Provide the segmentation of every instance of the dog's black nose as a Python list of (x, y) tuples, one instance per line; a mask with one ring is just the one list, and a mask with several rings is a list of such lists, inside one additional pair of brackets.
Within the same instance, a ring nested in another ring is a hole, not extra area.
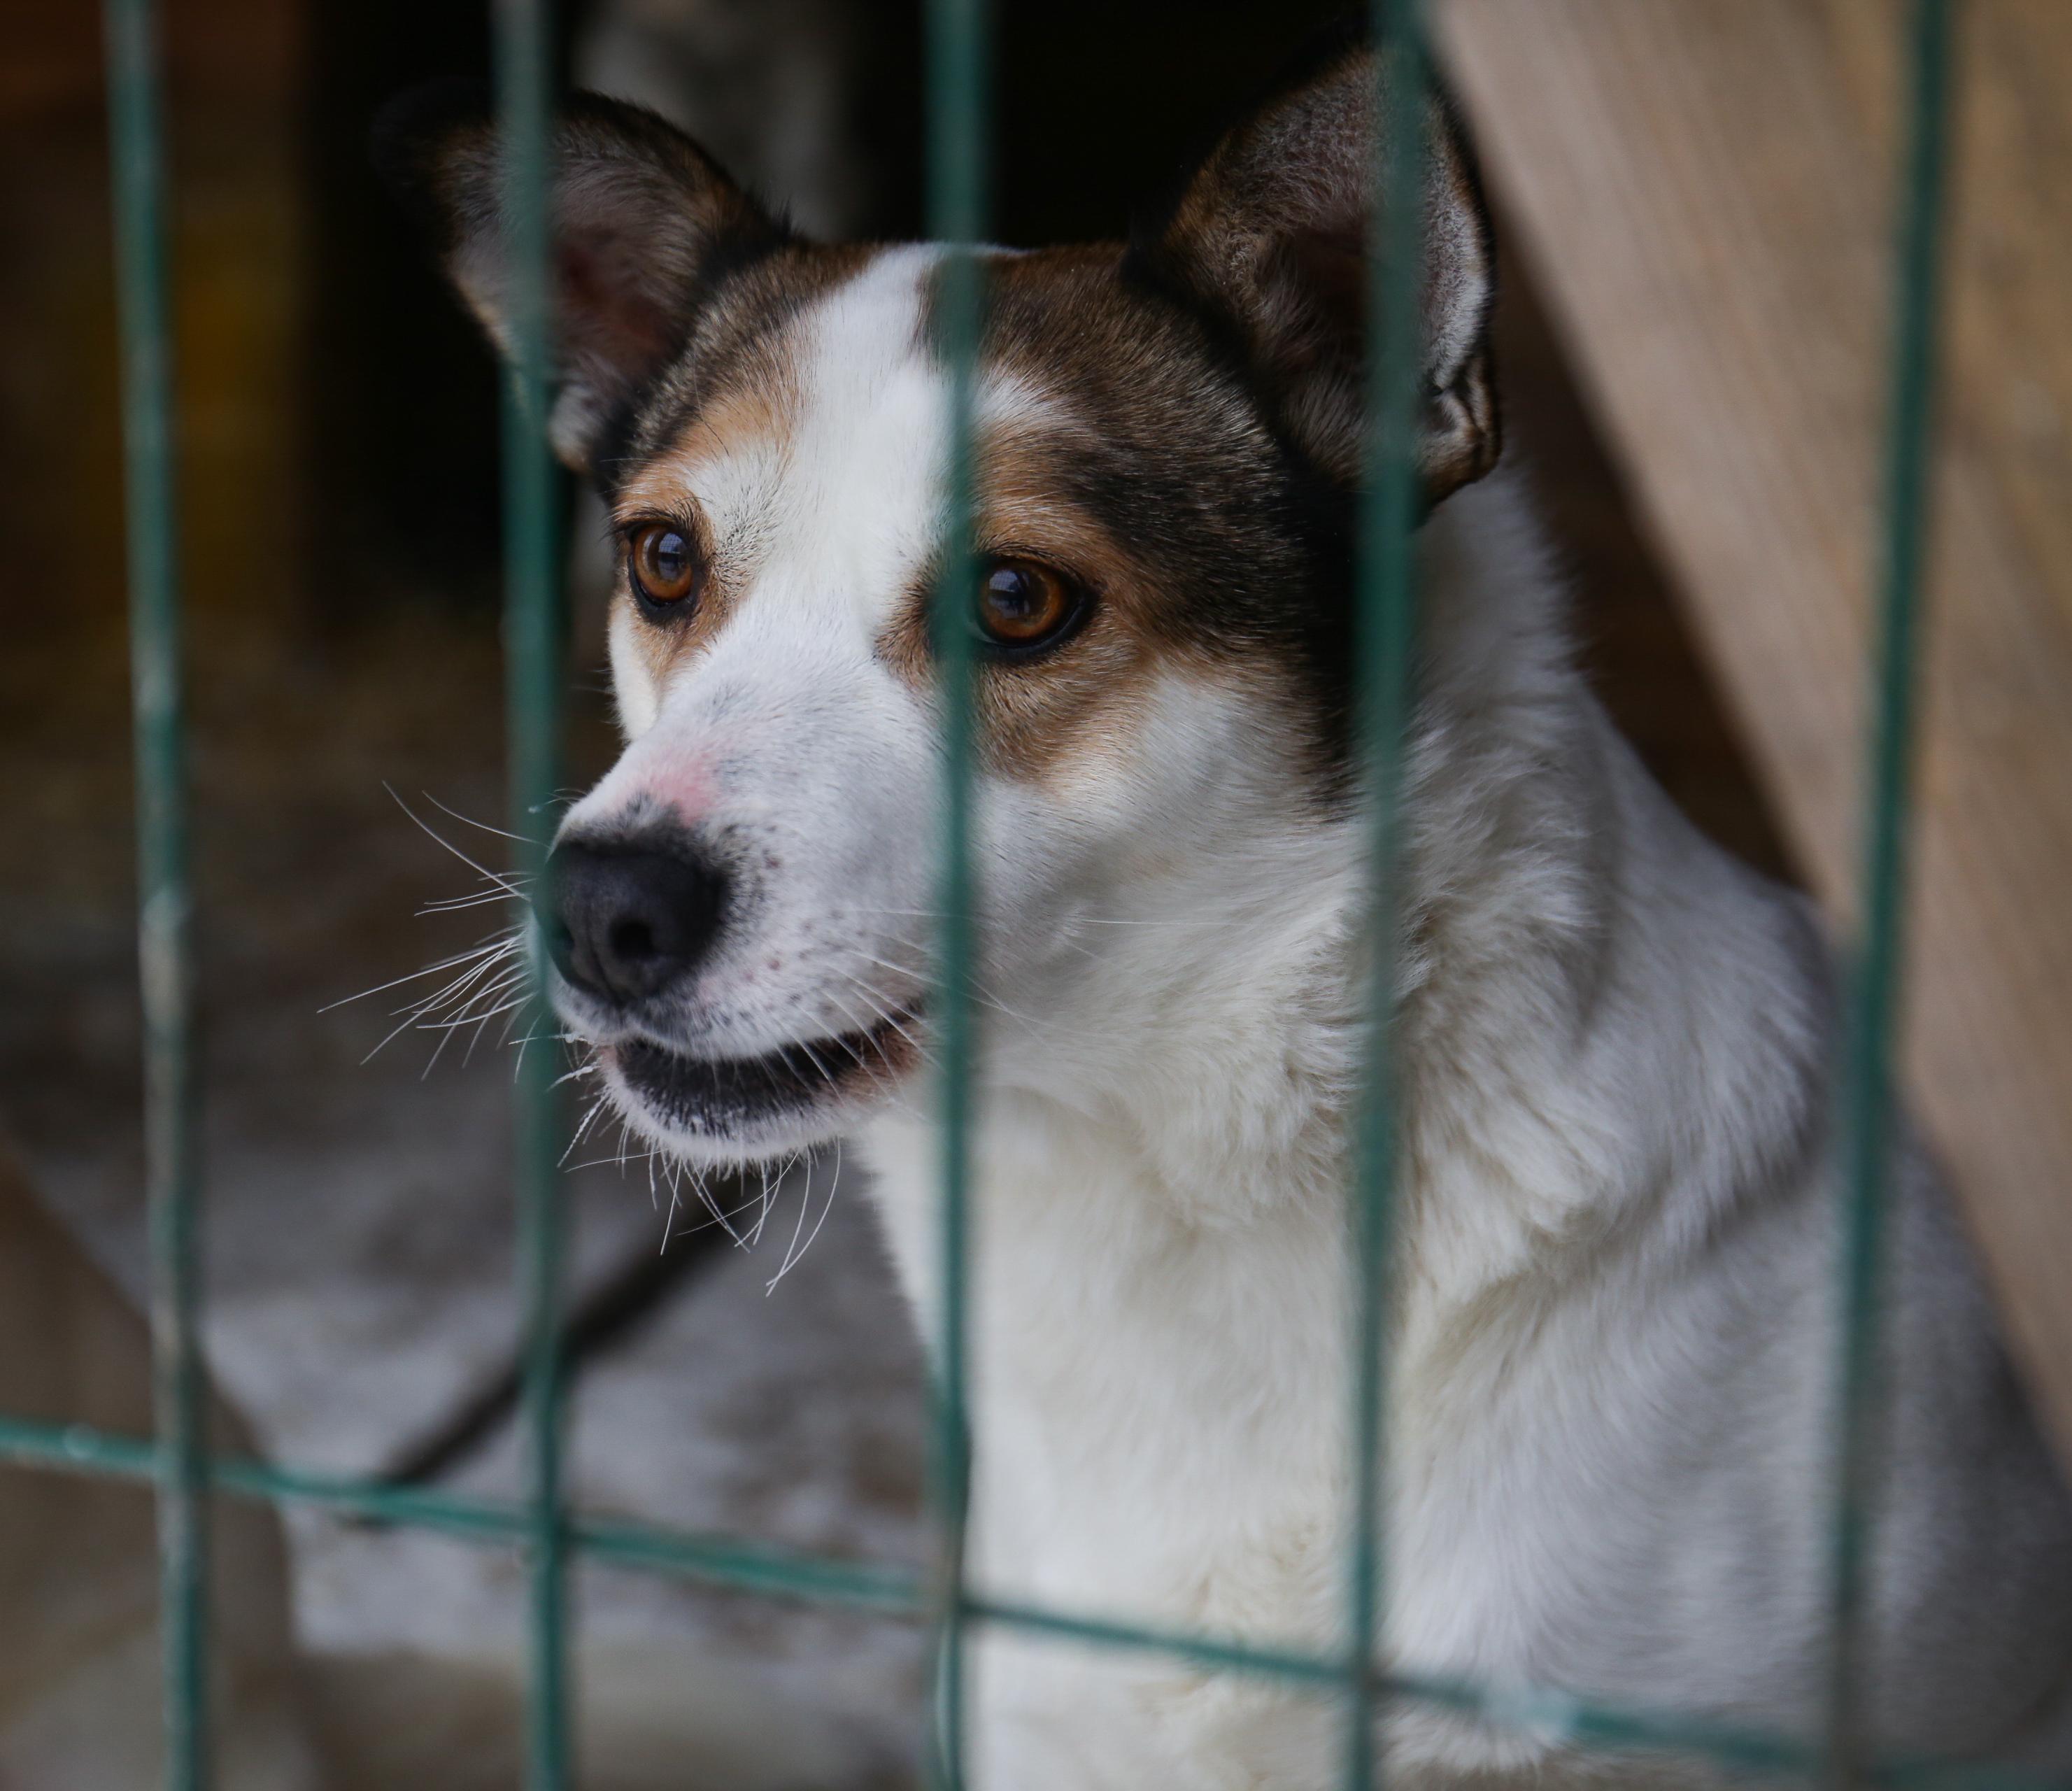
[(569, 839), (555, 847), (549, 866), (553, 908), (547, 925), (555, 962), (568, 982), (594, 998), (621, 1004), (656, 994), (690, 972), (707, 954), (720, 928), (726, 892), (723, 876), (685, 850), (641, 843), (604, 844)]

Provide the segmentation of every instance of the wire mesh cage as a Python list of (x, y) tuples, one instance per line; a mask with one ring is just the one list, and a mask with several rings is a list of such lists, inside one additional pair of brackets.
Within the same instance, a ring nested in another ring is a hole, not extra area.
[[(1386, 1777), (1385, 1711), (1422, 1702), (1588, 1748), (1682, 1752), (1730, 1770), (1897, 1783), (1935, 1775), (2014, 1785), (2013, 1774), (1868, 1758), (1853, 1705), (1864, 1595), (1883, 1182), (1892, 1089), (1942, 229), (1952, 0), (1913, 0), (1908, 60), (1909, 146), (1902, 171), (1892, 312), (1880, 625), (1864, 793), (1861, 924), (1853, 957), (1842, 1095), (1846, 1239), (1833, 1422), (1839, 1427), (1829, 1562), (1832, 1634), (1825, 1743), (1745, 1731), (1679, 1711), (1597, 1708), (1556, 1689), (1441, 1682), (1404, 1674), (1382, 1658), (1387, 1290), (1399, 1137), (1393, 947), (1404, 830), (1400, 745), (1409, 715), (1416, 620), (1419, 105), (1429, 77), (1417, 0), (1375, 0), (1372, 29), (1388, 127), (1375, 147), (1376, 220), (1367, 233), (1371, 377), (1359, 537), (1358, 734), (1367, 809), (1368, 1052), (1347, 1196), (1355, 1322), (1346, 1342), (1354, 1475), (1339, 1645), (1309, 1653), (1252, 1640), (1139, 1628), (993, 1597), (965, 1578), (974, 911), (972, 652), (965, 630), (943, 628), (947, 771), (935, 987), (943, 1071), (935, 1090), (942, 1143), (931, 1481), (937, 1553), (928, 1572), (792, 1554), (756, 1542), (606, 1520), (569, 1508), (561, 1468), (558, 1176), (565, 1126), (545, 1048), (524, 1055), (515, 1105), (528, 1496), (501, 1502), (306, 1472), (210, 1453), (202, 1398), (198, 1247), (204, 1177), (196, 1149), (196, 1049), (166, 263), (167, 174), (154, 0), (105, 0), (117, 234), (138, 806), (139, 935), (148, 1068), (148, 1169), (157, 1435), (120, 1437), (74, 1426), (0, 1419), (0, 1456), (27, 1468), (121, 1477), (156, 1485), (162, 1572), (166, 1785), (196, 1791), (210, 1783), (206, 1509), (216, 1495), (319, 1505), (525, 1550), (531, 1595), (528, 1784), (547, 1791), (572, 1783), (566, 1577), (578, 1555), (756, 1592), (924, 1616), (936, 1639), (935, 1783), (964, 1784), (967, 1636), (981, 1627), (1169, 1657), (1213, 1673), (1256, 1675), (1338, 1699), (1344, 1711), (1342, 1784), (1356, 1791)], [(495, 11), (500, 128), (510, 148), (508, 212), (516, 281), (503, 413), (510, 827), (519, 871), (537, 886), (548, 874), (562, 686), (560, 545), (546, 431), (553, 320), (548, 293), (549, 157), (553, 109), (545, 0), (503, 0)], [(942, 290), (944, 342), (952, 374), (948, 519), (939, 603), (967, 587), (972, 554), (974, 370), (985, 304), (989, 10), (983, 0), (934, 0), (928, 8), (928, 212), (932, 235), (952, 248)], [(545, 1025), (538, 941), (529, 1017)]]

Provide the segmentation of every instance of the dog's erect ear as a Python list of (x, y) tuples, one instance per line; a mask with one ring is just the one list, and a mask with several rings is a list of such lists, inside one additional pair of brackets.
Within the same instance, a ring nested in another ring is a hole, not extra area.
[[(786, 241), (784, 227), (758, 208), (699, 146), (654, 114), (623, 103), (579, 93), (562, 105), (552, 141), (553, 296), (557, 392), (551, 432), (557, 454), (574, 469), (586, 470), (600, 433), (627, 396), (666, 364), (684, 341), (699, 297), (722, 270)], [(389, 105), (375, 125), (376, 165), (430, 231), (450, 278), (500, 350), (508, 351), (512, 274), (504, 193), (507, 173), (486, 86), (454, 82), (420, 89)]]
[[(1350, 484), (1359, 474), (1364, 401), (1365, 236), (1375, 180), (1376, 54), (1357, 34), (1341, 33), (1317, 51), (1298, 75), (1221, 140), (1188, 180), (1177, 204), (1145, 248), (1155, 267), (1234, 325), (1262, 385), (1280, 406), (1283, 425), (1330, 475)], [(1494, 466), (1500, 438), (1486, 327), (1494, 288), (1492, 237), (1470, 155), (1452, 109), (1436, 93), (1426, 99), (1424, 416), (1420, 455), (1428, 502), (1434, 502)]]

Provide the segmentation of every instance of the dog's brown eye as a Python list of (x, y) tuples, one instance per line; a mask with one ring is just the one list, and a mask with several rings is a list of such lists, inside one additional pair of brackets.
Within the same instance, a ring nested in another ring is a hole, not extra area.
[(1081, 593), (1060, 574), (1038, 562), (1015, 558), (998, 558), (988, 562), (982, 574), (979, 611), (980, 626), (989, 641), (1005, 649), (1030, 649), (1046, 644), (1059, 636), (1077, 620), (1082, 607)]
[(630, 537), (628, 558), (629, 575), (637, 595), (657, 607), (682, 604), (696, 595), (702, 578), (702, 564), (695, 542), (685, 531), (671, 524), (658, 523), (643, 525)]

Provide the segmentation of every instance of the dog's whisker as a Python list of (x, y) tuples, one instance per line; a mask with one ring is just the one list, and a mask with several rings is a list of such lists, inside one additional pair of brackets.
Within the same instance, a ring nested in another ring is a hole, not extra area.
[(405, 1012), (403, 1018), (360, 1060), (360, 1068), (368, 1064), (391, 1042), (417, 1023), (426, 1010), (421, 1007), (413, 1007)]
[[(1215, 916), (1190, 917), (1124, 918), (1079, 913), (1071, 916), (1070, 924), (1121, 927), (1154, 927), (1164, 929), (1244, 930), (1256, 925), (1252, 919)], [(931, 909), (882, 907), (850, 904), (844, 905), (849, 913), (884, 917), (921, 919), (940, 924), (952, 918), (946, 912)]]
[(439, 1031), (445, 1034), (424, 1072), (426, 1076), (454, 1033), (471, 1027), (474, 1033), (462, 1058), (463, 1065), (470, 1061), (488, 1024), (500, 1016), (520, 1011), (528, 1003), (524, 987), (528, 979), (522, 966), (513, 969), (468, 994), (451, 1013), (438, 1019), (426, 1018), (418, 1021), (417, 1030)]
[(599, 1122), (611, 1110), (608, 1093), (602, 1092), (594, 1097), (577, 1128), (570, 1145), (571, 1151), (582, 1143), (598, 1126)]
[(466, 965), (446, 984), (431, 994), (417, 998), (393, 1011), (401, 1012), (413, 1006), (419, 1013), (437, 1010), (458, 991), (471, 986), (486, 975), (502, 973), (517, 950), (515, 939), (507, 937), (458, 961)]
[(878, 1023), (888, 1027), (903, 1040), (926, 1062), (932, 1064), (935, 1059), (924, 1039), (917, 1037), (896, 1009), (889, 1006), (882, 996), (859, 978), (852, 975), (847, 979), (849, 990), (865, 1003), (867, 1008), (876, 1015)]
[[(716, 1224), (729, 1229), (729, 1221), (758, 1203), (758, 1196), (753, 1192), (745, 1192), (742, 1198), (722, 1213), (712, 1213), (710, 1200), (701, 1200), (711, 1216), (683, 1227), (676, 1235), (685, 1236), (705, 1229)], [(693, 1175), (693, 1183), (702, 1197), (704, 1192), (701, 1179)]]
[(483, 981), (494, 965), (486, 965), (425, 1000), (396, 1011), (407, 1015), (411, 1021), (427, 1030), (440, 1023), (434, 1016), (459, 1011), (463, 1021), (474, 1016), (465, 1011), (481, 999), (495, 999), (515, 986), (508, 970)]
[(812, 1044), (802, 1041), (799, 1048), (823, 1078), (831, 1083), (836, 1080), (836, 1075), (822, 1059)]
[(421, 1029), (444, 1031), (449, 1040), (454, 1033), (471, 1028), (469, 1043), (464, 1052), (462, 1061), (463, 1068), (470, 1063), (489, 1025), (500, 1017), (505, 1018), (505, 1028), (499, 1045), (508, 1043), (512, 1017), (524, 1007), (523, 1002), (512, 1002), (491, 1008), (484, 1013), (430, 1024)]
[[(742, 1245), (743, 1239), (734, 1225), (730, 1213), (722, 1210), (704, 1174), (693, 1168), (691, 1172), (693, 1191), (700, 1201), (736, 1246)], [(741, 1204), (744, 1206), (749, 1203), (745, 1200)]]
[[(765, 1283), (767, 1296), (789, 1270), (796, 1258), (800, 1238), (811, 1205), (812, 1188), (810, 1175), (799, 1177), (800, 1184), (800, 1210), (794, 1229), (776, 1273)], [(779, 1184), (781, 1187), (783, 1173), (787, 1173), (791, 1165), (787, 1164), (786, 1171), (780, 1171)]]
[(476, 1023), (462, 1056), (462, 1066), (464, 1069), (470, 1064), (487, 1026), (495, 1017), (493, 1013)]
[(420, 1073), (418, 1078), (421, 1082), (429, 1079), (431, 1073), (451, 1039), (453, 1034), (448, 1031), (441, 1036)]
[(516, 900), (521, 901), (528, 899), (522, 892), (501, 889), (492, 889), (466, 896), (438, 899), (426, 903), (415, 911), (416, 917), (422, 918)]
[[(852, 1028), (852, 1032), (839, 1042), (860, 1068), (873, 1068), (861, 1045), (850, 1042), (852, 1036), (871, 1035), (876, 1028), (862, 1020), (840, 996), (831, 990), (827, 992), (827, 998), (840, 1011)], [(880, 1015), (879, 1023), (883, 1024), (890, 1019), (890, 1016)], [(878, 1062), (882, 1067), (884, 1060), (882, 1047)]]
[(535, 1028), (516, 1040), (505, 1040), (504, 1044), (517, 1052), (513, 1062), (512, 1077), (514, 1085), (522, 1075), (526, 1051), (534, 1044), (553, 1042), (558, 1035), (549, 1031), (544, 1031)]
[(566, 1171), (569, 1167), (569, 1159), (581, 1145), (606, 1104), (607, 1097), (601, 1093), (593, 1099), (579, 1118), (558, 1161), (557, 1166)]
[(470, 1003), (491, 991), (504, 991), (529, 981), (529, 965), (507, 957), (488, 960), (447, 985), (450, 996), (445, 991), (419, 1004), (421, 1011), (428, 1011), (443, 1007), (450, 1007), (463, 998)]
[(427, 1021), (426, 1024), (462, 1024), (480, 1016), (478, 1011), (482, 1003), (489, 1003), (493, 1011), (502, 1012), (508, 1005), (521, 1004), (529, 994), (530, 977), (520, 965), (483, 983), (469, 992), (446, 1020)]
[(435, 1018), (472, 999), (476, 990), (476, 983), (472, 978), (468, 985), (450, 986), (434, 997), (392, 1011), (393, 1014), (405, 1016), (410, 1024), (435, 1024)]
[(517, 896), (521, 892), (509, 877), (493, 872), (437, 832), (419, 817), (390, 785), (383, 785), (409, 819), (431, 839), (484, 879)]
[(658, 1149), (632, 1155), (611, 1154), (566, 1165), (567, 1172), (572, 1174), (591, 1168), (611, 1167), (623, 1171), (629, 1163), (642, 1163), (660, 1153)]
[[(1041, 1020), (1015, 1010), (981, 986), (972, 989), (972, 998), (1019, 1024), (1039, 1040), (1054, 1042), (1060, 1030), (1059, 1023)], [(857, 953), (866, 961), (896, 974), (908, 974), (905, 968), (865, 951)], [(1071, 1034), (1076, 1041), (1099, 1040), (1106, 1035), (1089, 1032), (1083, 1026)], [(861, 987), (859, 979), (850, 978), (852, 986)]]
[(1123, 928), (1156, 928), (1164, 930), (1244, 930), (1255, 928), (1257, 923), (1250, 917), (1235, 918), (1227, 916), (1166, 916), (1139, 919), (1078, 914), (1072, 916), (1071, 924)]
[[(766, 1284), (766, 1298), (812, 1246), (831, 1213), (839, 1189), (841, 1146), (839, 1139), (836, 1140), (835, 1160), (820, 1217), (800, 1244), (796, 1227), (791, 1245), (775, 1274)], [(812, 1178), (810, 1173), (801, 1175), (802, 1188), (800, 1224), (802, 1227), (812, 1200)]]
[(406, 974), (325, 1004), (316, 1010), (319, 1015), (434, 974), (453, 969), (487, 953), (510, 949), (512, 942), (500, 937), (439, 961)]
[(760, 1214), (750, 1240), (751, 1243), (759, 1241), (767, 1226), (774, 1208), (775, 1198), (770, 1163), (767, 1159), (758, 1165), (761, 1191)]
[(524, 836), (476, 820), (455, 809), (428, 791), (421, 790), (421, 796), (451, 818), (484, 832), (522, 844), (532, 844)]

